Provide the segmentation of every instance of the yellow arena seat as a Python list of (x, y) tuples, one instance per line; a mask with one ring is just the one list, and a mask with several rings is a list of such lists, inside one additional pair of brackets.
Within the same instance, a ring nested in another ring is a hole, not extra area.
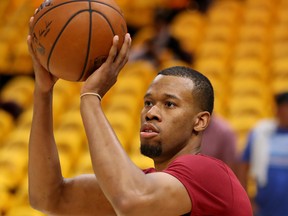
[(9, 211), (8, 212), (6, 215), (7, 216), (44, 216), (44, 214), (38, 211), (33, 209), (29, 206), (25, 205), (21, 206), (18, 206), (13, 208)]
[(66, 155), (70, 158), (71, 162), (72, 162), (76, 161), (79, 157), (81, 151), (83, 150), (84, 146), (83, 134), (79, 133), (78, 129), (72, 128), (63, 128), (55, 130), (54, 134), (58, 149), (61, 155)]
[(1, 147), (4, 141), (4, 138), (6, 138), (8, 133), (9, 134), (12, 131), (15, 125), (14, 120), (11, 114), (3, 110), (0, 110), (0, 147)]
[(32, 77), (26, 76), (18, 76), (14, 77), (10, 80), (5, 85), (0, 93), (0, 99), (4, 102), (14, 102), (24, 109), (31, 105), (31, 104), (33, 100), (34, 84), (34, 80)]

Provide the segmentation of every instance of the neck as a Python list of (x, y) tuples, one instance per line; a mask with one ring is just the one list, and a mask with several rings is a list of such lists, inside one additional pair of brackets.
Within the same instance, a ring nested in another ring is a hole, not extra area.
[(174, 156), (164, 160), (163, 159), (159, 157), (155, 158), (152, 158), (154, 162), (154, 166), (157, 171), (162, 171), (166, 169), (172, 161), (173, 161), (180, 156), (190, 154), (195, 155), (200, 153), (200, 146), (192, 148), (188, 151), (181, 151), (179, 152), (175, 155)]

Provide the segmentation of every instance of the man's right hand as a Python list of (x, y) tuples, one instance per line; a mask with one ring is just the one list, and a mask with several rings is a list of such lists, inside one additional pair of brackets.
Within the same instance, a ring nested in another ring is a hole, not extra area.
[[(32, 43), (32, 35), (29, 34), (27, 38), (27, 42), (29, 53), (30, 54), (32, 59), (35, 76), (36, 83), (35, 84), (36, 89), (42, 91), (43, 93), (51, 91), (58, 78), (53, 75), (42, 66), (36, 56), (34, 50), (33, 52)], [(33, 22), (34, 17), (31, 17), (29, 23), (30, 30)]]

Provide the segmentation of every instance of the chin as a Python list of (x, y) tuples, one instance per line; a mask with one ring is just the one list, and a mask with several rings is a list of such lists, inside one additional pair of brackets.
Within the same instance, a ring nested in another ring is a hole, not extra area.
[(141, 143), (140, 150), (141, 154), (142, 154), (152, 159), (157, 157), (161, 156), (162, 152), (162, 146), (158, 144), (157, 145), (153, 145), (149, 144)]

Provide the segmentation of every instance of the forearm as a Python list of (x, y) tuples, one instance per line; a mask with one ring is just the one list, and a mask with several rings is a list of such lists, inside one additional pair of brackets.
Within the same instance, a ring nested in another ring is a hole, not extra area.
[(47, 93), (43, 93), (36, 88), (34, 94), (34, 106), (33, 117), (30, 136), (29, 147), (29, 161), (28, 165), (29, 185), (29, 195), (31, 204), (35, 207), (40, 206), (46, 208), (50, 201), (57, 202), (53, 196), (52, 200), (51, 197), (60, 192), (60, 186), (62, 182), (62, 177), (58, 154), (53, 134), (52, 101), (52, 92)]
[(144, 188), (145, 180), (145, 175), (139, 168), (134, 165), (119, 142), (114, 132), (102, 111), (100, 102), (95, 96), (86, 96), (81, 101), (81, 113), (86, 132), (88, 139), (89, 145), (94, 171), (97, 177), (100, 186), (106, 196), (110, 201), (112, 205), (123, 200), (120, 200), (130, 195), (132, 199), (134, 192), (139, 192), (139, 186)]

